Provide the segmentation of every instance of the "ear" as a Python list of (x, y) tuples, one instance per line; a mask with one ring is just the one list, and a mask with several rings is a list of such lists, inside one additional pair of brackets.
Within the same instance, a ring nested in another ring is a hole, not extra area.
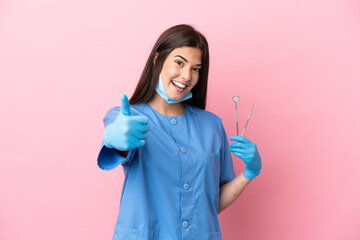
[(159, 54), (158, 53), (157, 51), (153, 60), (153, 63), (154, 65)]

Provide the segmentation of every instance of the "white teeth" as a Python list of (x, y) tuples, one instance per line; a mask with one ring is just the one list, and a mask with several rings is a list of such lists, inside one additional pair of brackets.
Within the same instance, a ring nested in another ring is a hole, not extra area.
[(172, 81), (175, 85), (183, 89), (187, 86), (185, 85), (175, 81)]

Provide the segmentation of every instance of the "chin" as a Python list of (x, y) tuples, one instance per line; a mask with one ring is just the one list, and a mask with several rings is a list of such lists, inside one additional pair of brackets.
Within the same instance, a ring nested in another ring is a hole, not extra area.
[(170, 99), (174, 101), (178, 101), (182, 99), (183, 98), (175, 98), (169, 97)]
[(175, 94), (174, 95), (170, 96), (172, 95), (168, 95), (169, 98), (174, 101), (178, 101), (182, 99), (185, 95), (184, 96), (180, 96)]

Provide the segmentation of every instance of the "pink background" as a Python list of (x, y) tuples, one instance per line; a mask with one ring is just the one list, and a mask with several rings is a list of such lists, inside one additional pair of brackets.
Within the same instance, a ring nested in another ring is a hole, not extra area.
[[(360, 2), (347, 0), (259, 1), (139, 1), (49, 0), (1, 0), (0, 5), (0, 103), (1, 109), (0, 140), (0, 240), (41, 239), (111, 239), (118, 211), (123, 175), (121, 167), (108, 172), (98, 169), (96, 162), (103, 131), (102, 117), (110, 107), (119, 105), (121, 92), (131, 96), (149, 53), (159, 34), (169, 27), (181, 23), (189, 23), (204, 33), (210, 43), (211, 57), (208, 103), (207, 109), (222, 117), (228, 136), (235, 135), (235, 116), (232, 96), (240, 95), (239, 114), (241, 130), (254, 99), (256, 104), (245, 136), (258, 145), (263, 161), (263, 171), (248, 187), (238, 200), (219, 216), (224, 240), (239, 239), (255, 240), (342, 239), (351, 240), (360, 239), (360, 174), (359, 127), (360, 107)], [(245, 166), (240, 159), (233, 157), (238, 175)]]

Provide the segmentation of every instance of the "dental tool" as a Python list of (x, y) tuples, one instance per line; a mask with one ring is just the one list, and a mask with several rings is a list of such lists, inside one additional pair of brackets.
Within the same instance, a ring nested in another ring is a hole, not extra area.
[(244, 128), (241, 136), (243, 136), (245, 132), (247, 126), (251, 115), (252, 113), (255, 102), (255, 100), (253, 104), (253, 105), (249, 114)]
[(231, 99), (235, 102), (236, 116), (236, 127), (237, 135), (239, 135), (238, 124), (238, 113), (237, 106), (237, 102), (239, 102), (240, 98), (237, 96), (235, 96)]

